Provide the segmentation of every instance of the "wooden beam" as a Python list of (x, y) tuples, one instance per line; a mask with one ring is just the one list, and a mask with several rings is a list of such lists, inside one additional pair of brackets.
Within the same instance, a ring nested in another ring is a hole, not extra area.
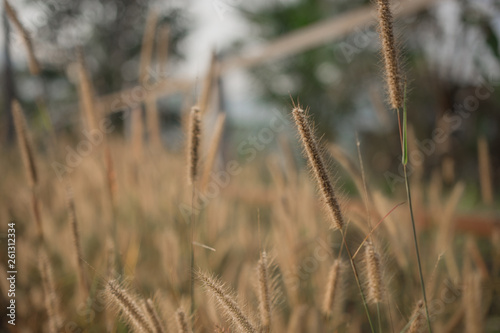
[[(257, 66), (263, 63), (300, 53), (336, 40), (345, 36), (361, 26), (368, 26), (376, 24), (377, 20), (377, 12), (375, 6), (371, 5), (366, 5), (360, 8), (352, 10), (348, 12), (324, 21), (316, 23), (278, 38), (262, 46), (258, 46), (241, 54), (228, 59), (222, 63), (221, 69), (221, 73), (229, 71), (236, 68)], [(431, 6), (438, 1), (435, 0), (401, 0), (395, 2), (393, 12), (395, 18), (403, 17), (417, 13)]]
[(137, 86), (114, 93), (102, 96), (96, 101), (98, 107), (102, 115), (103, 115), (118, 111), (137, 107), (148, 99), (153, 99), (155, 100), (160, 97), (187, 91), (192, 88), (193, 81), (189, 80), (173, 79), (165, 79), (156, 83), (137, 85)]

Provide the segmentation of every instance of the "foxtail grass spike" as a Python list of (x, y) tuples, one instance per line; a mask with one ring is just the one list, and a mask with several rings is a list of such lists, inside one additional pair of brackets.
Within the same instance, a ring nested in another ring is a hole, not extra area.
[(343, 216), (341, 212), (340, 206), (335, 195), (332, 183), (328, 174), (327, 169), (322, 157), (316, 140), (314, 136), (312, 128), (309, 124), (308, 118), (305, 111), (299, 106), (293, 109), (292, 113), (300, 135), (301, 140), (312, 170), (317, 181), (332, 222), (333, 227), (337, 229), (342, 229), (344, 222)]
[(398, 62), (398, 54), (393, 31), (393, 19), (390, 7), (390, 3), (389, 0), (377, 0), (379, 19), (379, 32), (382, 43), (382, 50), (384, 59), (386, 79), (388, 85), (389, 99), (391, 104), (394, 109), (400, 109), (403, 104), (403, 97), (401, 83), (400, 70)]

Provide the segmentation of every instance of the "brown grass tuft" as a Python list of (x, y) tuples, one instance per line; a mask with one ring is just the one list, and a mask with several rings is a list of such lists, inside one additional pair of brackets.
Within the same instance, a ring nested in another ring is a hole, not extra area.
[(191, 110), (190, 117), (190, 129), (188, 147), (189, 156), (188, 163), (188, 180), (189, 184), (194, 184), (198, 175), (200, 147), (201, 131), (201, 117), (200, 110), (197, 106), (193, 106)]
[(384, 291), (380, 258), (373, 245), (372, 241), (367, 241), (365, 244), (365, 261), (367, 269), (368, 285), (368, 300), (373, 303), (381, 303), (383, 299), (383, 295)]
[(390, 7), (390, 3), (389, 0), (377, 0), (379, 19), (379, 32), (382, 43), (383, 54), (384, 58), (386, 79), (388, 86), (390, 103), (394, 109), (400, 109), (403, 104), (403, 96), (397, 50), (393, 30), (393, 19)]
[(78, 221), (76, 215), (73, 193), (72, 189), (68, 183), (66, 190), (66, 194), (69, 217), (72, 232), (74, 251), (76, 262), (80, 288), (83, 298), (86, 299), (89, 295), (89, 285), (87, 277), (83, 265), (83, 256), (80, 243), (80, 239)]
[(19, 151), (23, 162), (29, 186), (33, 189), (37, 185), (38, 181), (38, 174), (34, 155), (33, 146), (28, 131), (25, 118), (22, 110), (21, 106), (18, 101), (14, 100), (12, 103), (12, 111), (16, 133), (17, 135)]
[(415, 308), (410, 318), (410, 326), (408, 330), (408, 333), (418, 333), (423, 331), (423, 330), (426, 326), (426, 321), (424, 311), (424, 304), (422, 300), (419, 300), (417, 303)]
[(269, 278), (269, 266), (267, 254), (265, 251), (263, 251), (260, 259), (258, 265), (258, 273), (259, 291), (258, 295), (259, 299), (259, 310), (261, 322), (261, 332), (270, 332), (271, 326), (272, 310), (271, 306), (272, 300), (271, 290)]
[(13, 8), (7, 0), (4, 0), (4, 5), (6, 13), (9, 18), (18, 31), (21, 35), (24, 45), (25, 45), (28, 57), (28, 62), (29, 70), (32, 75), (38, 75), (40, 72), (40, 67), (35, 55), (34, 51), (31, 37), (28, 31), (24, 27), (18, 18), (17, 14)]
[(59, 300), (57, 295), (55, 291), (55, 286), (52, 268), (50, 261), (47, 255), (43, 249), (39, 256), (39, 267), (44, 295), (45, 305), (48, 317), (49, 327), (51, 332), (57, 332), (61, 329), (63, 324), (62, 319), (60, 308)]
[(331, 218), (333, 227), (337, 229), (342, 229), (344, 223), (339, 204), (334, 192), (332, 183), (329, 176), (319, 148), (310, 125), (309, 125), (306, 113), (300, 106), (293, 108), (292, 113), (301, 138), (302, 143), (312, 169), (319, 186)]
[(341, 303), (343, 296), (342, 280), (343, 276), (342, 271), (342, 262), (338, 259), (335, 260), (330, 269), (326, 288), (326, 292), (324, 300), (323, 305), (322, 311), (325, 316), (329, 317), (334, 313), (335, 307)]

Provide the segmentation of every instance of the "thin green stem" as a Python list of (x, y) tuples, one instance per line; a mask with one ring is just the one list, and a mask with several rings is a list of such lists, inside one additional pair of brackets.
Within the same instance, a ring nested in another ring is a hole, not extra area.
[(382, 325), (380, 309), (380, 305), (377, 301), (376, 308), (377, 306), (377, 313), (379, 328), (379, 332), (382, 332)]
[(407, 128), (407, 111), (406, 88), (406, 83), (405, 81), (404, 90), (403, 113), (403, 124), (401, 124), (400, 113), (398, 108), (397, 110), (399, 131), (400, 135), (400, 139), (402, 148), (402, 164), (404, 168), (405, 184), (406, 186), (407, 198), (409, 205), (409, 209), (411, 218), (414, 242), (417, 259), (418, 267), (419, 274), (423, 297), (426, 315), (427, 322), (429, 333), (432, 333), (432, 331), (429, 314), (425, 287), (421, 264), (420, 254), (419, 249), (416, 229), (411, 197), (410, 185), (407, 171), (408, 155)]
[(419, 249), (415, 224), (412, 204), (410, 186), (406, 165), (404, 165), (404, 171), (406, 188), (409, 207), (412, 225), (414, 242), (417, 258), (419, 274), (421, 285), (424, 303), (426, 315), (427, 322), (429, 333), (432, 333), (432, 329), (431, 326), (429, 313), (428, 309), (426, 293), (424, 281), (421, 264)]
[(192, 196), (191, 219), (191, 225), (190, 246), (190, 250), (191, 254), (190, 261), (190, 299), (191, 303), (190, 314), (194, 324), (195, 301), (194, 288), (195, 277), (194, 270), (195, 263), (194, 248), (194, 237), (195, 227), (194, 204), (196, 188), (195, 187), (195, 181), (193, 181), (192, 190)]
[(356, 282), (359, 289), (363, 304), (369, 323), (372, 333), (376, 333), (375, 332), (369, 312), (365, 296), (360, 283), (358, 272), (350, 251), (348, 247), (345, 239), (343, 230), (341, 228), (340, 230), (342, 236), (343, 242), (343, 243), (350, 260), (351, 266), (353, 270), (355, 277)]

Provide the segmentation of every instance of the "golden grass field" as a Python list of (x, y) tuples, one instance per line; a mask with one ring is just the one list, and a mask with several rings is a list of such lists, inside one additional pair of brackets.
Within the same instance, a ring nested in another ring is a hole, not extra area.
[[(73, 134), (35, 132), (20, 103), (14, 102), (12, 109), (16, 131), (16, 145), (2, 147), (2, 187), (0, 205), (1, 233), (7, 235), (8, 223), (15, 223), (16, 247), (16, 326), (11, 325), (2, 317), (3, 328), (13, 332), (413, 332), (500, 332), (500, 235), (498, 213), (488, 199), (479, 207), (464, 211), (459, 207), (468, 188), (460, 180), (444, 187), (441, 169), (434, 170), (430, 181), (425, 180), (422, 168), (415, 168), (409, 178), (410, 199), (403, 181), (390, 194), (376, 187), (379, 182), (365, 175), (360, 144), (359, 155), (347, 153), (335, 143), (319, 141), (323, 133), (314, 132), (314, 119), (294, 99), (282, 108), (287, 112), (256, 131), (267, 138), (256, 145), (249, 141), (242, 156), (222, 112), (206, 109), (216, 71), (213, 62), (197, 103), (182, 110), (183, 149), (173, 151), (161, 145), (156, 106), (124, 111), (130, 126), (130, 135), (124, 138), (101, 110), (82, 56), (78, 57), (80, 122), (74, 125)], [(386, 0), (378, 0), (390, 104), (399, 111), (392, 114), (400, 125), (402, 151), (411, 157), (416, 147), (412, 128), (403, 121), (404, 98), (397, 52), (391, 43), (392, 21)], [(480, 140), (480, 165), (483, 193), (492, 195), (488, 146)], [(3, 248), (0, 272), (2, 308), (8, 307), (7, 256)], [(426, 295), (424, 300), (413, 232), (413, 219)]]

